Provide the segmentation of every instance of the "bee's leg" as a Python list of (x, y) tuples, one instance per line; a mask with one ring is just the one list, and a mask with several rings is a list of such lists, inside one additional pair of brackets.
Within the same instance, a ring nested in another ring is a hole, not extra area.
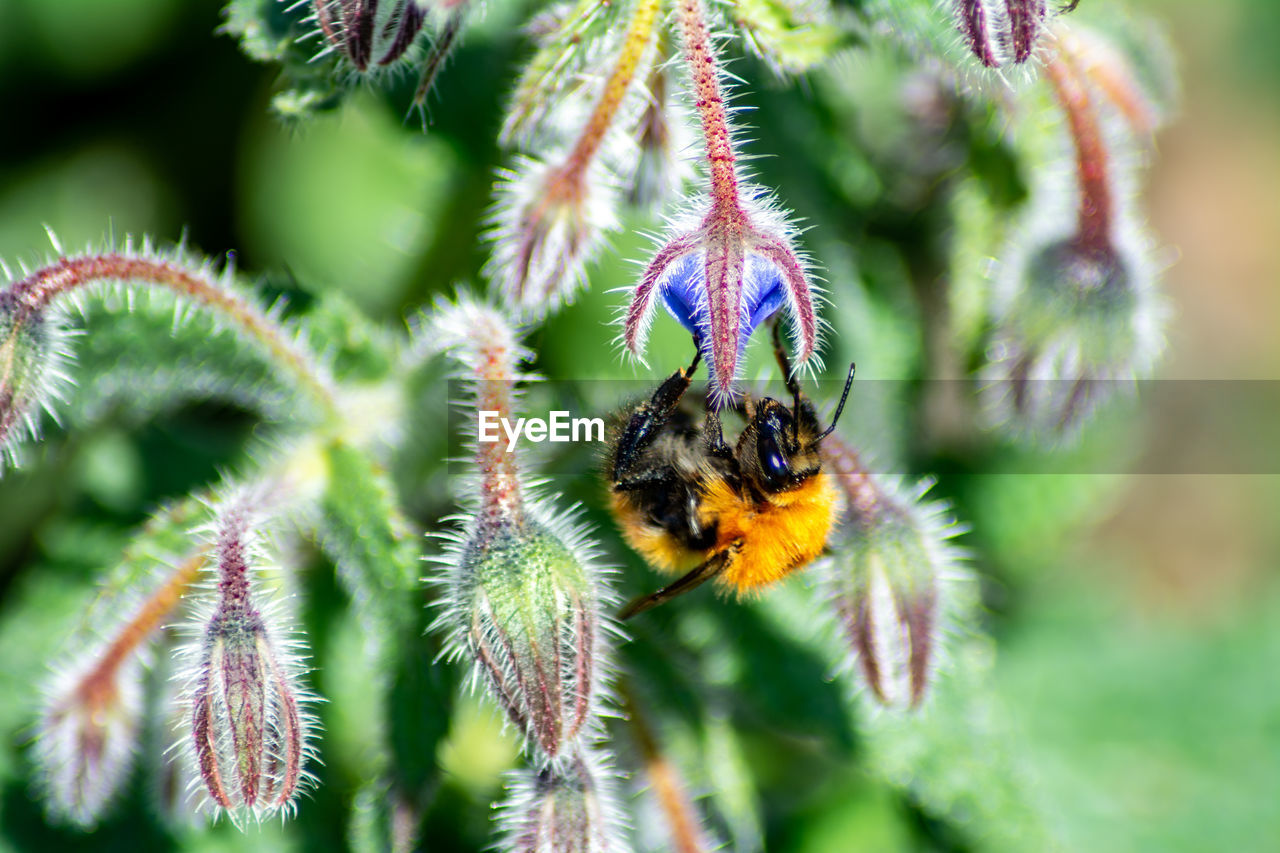
[(617, 617), (619, 621), (623, 621), (694, 589), (724, 572), (730, 565), (736, 551), (731, 548), (717, 553), (709, 559), (674, 582), (652, 594), (634, 599), (619, 612)]
[(701, 359), (701, 350), (697, 350), (689, 367), (679, 369), (661, 384), (647, 403), (642, 403), (631, 416), (617, 446), (611, 480), (619, 485), (631, 479), (629, 475), (643, 452), (660, 433), (690, 386), (692, 377)]
[(713, 409), (708, 409), (705, 416), (703, 426), (703, 436), (706, 449), (710, 455), (723, 459), (732, 459), (734, 455), (733, 449), (724, 441), (721, 421), (718, 413)]
[(794, 374), (790, 359), (786, 351), (782, 340), (780, 319), (775, 318), (772, 323), (771, 331), (773, 348), (776, 359), (780, 367), (787, 390), (798, 401), (800, 394), (799, 384)]

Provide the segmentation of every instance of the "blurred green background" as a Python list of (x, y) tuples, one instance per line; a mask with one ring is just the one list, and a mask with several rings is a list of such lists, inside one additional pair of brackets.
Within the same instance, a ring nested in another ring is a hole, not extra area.
[[(441, 79), (426, 136), (401, 111), (411, 79), (386, 94), (358, 91), (341, 109), (300, 130), (286, 127), (268, 114), (276, 70), (249, 62), (219, 27), (219, 0), (0, 0), (0, 256), (13, 266), (45, 257), (47, 224), (69, 248), (100, 242), (108, 230), (188, 241), (212, 257), (227, 254), (274, 292), (340, 288), (374, 317), (394, 325), (433, 293), (474, 278), (484, 254), (478, 236), (494, 169), (500, 108), (524, 48), (516, 29), (529, 8), (492, 2)], [(1137, 476), (1000, 474), (999, 462), (959, 462), (924, 429), (904, 452), (920, 470), (940, 470), (940, 488), (970, 525), (998, 652), (994, 679), (1014, 725), (1008, 733), (1068, 849), (1086, 851), (1280, 851), (1280, 523), (1280, 478), (1273, 476)], [(1175, 307), (1163, 377), (1275, 379), (1280, 370), (1280, 9), (1273, 0), (1146, 0), (1130, 4), (1169, 23), (1181, 64), (1184, 104), (1177, 122), (1162, 136), (1146, 202), (1153, 228), (1177, 256), (1163, 283)], [(109, 419), (86, 431), (52, 437), (31, 468), (0, 480), (0, 850), (139, 849), (166, 841), (130, 835), (147, 822), (125, 813), (92, 840), (47, 829), (24, 776), (35, 693), (64, 612), (82, 597), (155, 503), (211, 480), (248, 440), (254, 421), (235, 407), (191, 405), (142, 426)], [(925, 360), (898, 318), (908, 279), (929, 280), (928, 262), (907, 266), (913, 245), (936, 249), (937, 214), (925, 203), (895, 201), (868, 159), (843, 167), (841, 192), (833, 195), (804, 128), (830, 126), (819, 96), (767, 84), (746, 96), (753, 105), (760, 173), (814, 229), (807, 239), (834, 281), (856, 264), (862, 282), (859, 364), (872, 376), (908, 376)], [(932, 831), (853, 767), (784, 809), (766, 809), (769, 850), (796, 852), (969, 849)], [(584, 353), (603, 349), (618, 296), (604, 291), (624, 281), (648, 242), (624, 235), (600, 267), (593, 292), (536, 334), (541, 370), (570, 376)], [(478, 711), (443, 755), (452, 795), (480, 804), (495, 798), (511, 745), (491, 743), (496, 723)], [(205, 849), (328, 849), (341, 827), (298, 834), (221, 832), (205, 839)], [(483, 824), (445, 829), (433, 850), (470, 849), (486, 834)], [(607, 349), (600, 375), (630, 376)], [(663, 321), (656, 346), (676, 345), (679, 336)], [(750, 80), (767, 79), (757, 64), (741, 69)]]

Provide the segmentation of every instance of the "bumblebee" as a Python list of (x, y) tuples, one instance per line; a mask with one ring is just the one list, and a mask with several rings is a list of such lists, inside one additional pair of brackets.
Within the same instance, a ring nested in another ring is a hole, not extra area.
[(625, 620), (715, 578), (742, 594), (764, 587), (811, 563), (824, 550), (838, 507), (837, 486), (823, 469), (819, 445), (834, 429), (847, 400), (855, 370), (852, 364), (832, 424), (823, 430), (813, 404), (802, 394), (774, 323), (774, 351), (793, 401), (790, 407), (774, 399), (743, 397), (733, 408), (746, 422), (733, 447), (724, 442), (720, 413), (707, 404), (701, 415), (684, 401), (701, 357), (697, 352), (688, 368), (679, 369), (661, 384), (649, 400), (637, 405), (616, 424), (605, 467), (611, 483), (611, 508), (627, 543), (657, 569), (686, 573), (659, 591), (632, 601), (618, 615)]

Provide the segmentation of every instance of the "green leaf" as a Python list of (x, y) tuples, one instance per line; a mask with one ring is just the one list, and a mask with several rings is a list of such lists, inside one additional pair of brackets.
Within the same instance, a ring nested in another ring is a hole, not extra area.
[(821, 64), (837, 51), (851, 42), (851, 35), (835, 25), (830, 8), (818, 0), (800, 0), (794, 3), (783, 0), (735, 0), (731, 8), (733, 23), (741, 31), (751, 48), (781, 73), (803, 73)]

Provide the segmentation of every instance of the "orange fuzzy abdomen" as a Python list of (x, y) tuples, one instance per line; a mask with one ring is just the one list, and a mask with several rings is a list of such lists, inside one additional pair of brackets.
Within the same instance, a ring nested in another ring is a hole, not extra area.
[(819, 472), (795, 490), (771, 495), (769, 503), (754, 505), (742, 501), (724, 481), (716, 481), (707, 493), (701, 507), (704, 522), (717, 521), (717, 547), (705, 555), (737, 545), (737, 553), (720, 579), (741, 593), (769, 585), (812, 562), (824, 549), (834, 521), (837, 497), (834, 485), (825, 473)]
[(746, 502), (723, 480), (711, 480), (699, 508), (699, 521), (705, 526), (717, 525), (717, 543), (712, 549), (692, 550), (648, 519), (644, 511), (623, 493), (615, 492), (612, 497), (614, 515), (627, 543), (653, 567), (667, 571), (688, 571), (720, 551), (730, 549), (734, 551), (730, 564), (719, 579), (722, 584), (733, 587), (740, 593), (766, 586), (805, 566), (818, 557), (825, 546), (835, 518), (837, 492), (826, 472), (819, 472), (795, 490), (772, 495), (769, 503), (758, 505)]

